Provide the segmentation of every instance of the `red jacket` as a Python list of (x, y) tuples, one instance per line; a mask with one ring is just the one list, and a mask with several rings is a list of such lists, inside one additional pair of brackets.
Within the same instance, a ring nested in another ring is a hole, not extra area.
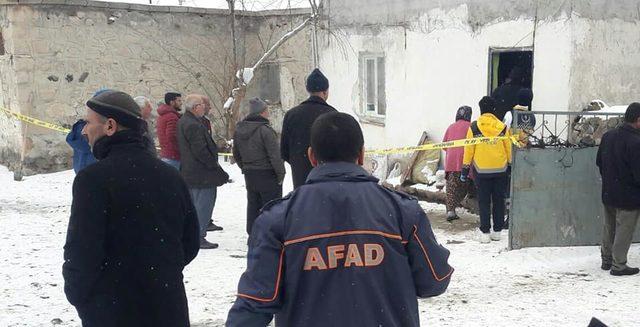
[[(445, 149), (446, 154), (445, 165), (445, 172), (460, 172), (463, 164), (464, 147), (456, 147), (452, 148)], [(443, 139), (443, 142), (455, 141), (456, 140), (466, 139), (466, 135), (468, 130), (471, 123), (463, 119), (460, 119), (448, 127), (448, 128)]]
[(180, 115), (175, 109), (163, 103), (157, 110), (159, 115), (156, 123), (157, 132), (160, 148), (160, 157), (175, 160), (180, 160), (180, 154), (176, 134), (177, 136), (177, 125)]

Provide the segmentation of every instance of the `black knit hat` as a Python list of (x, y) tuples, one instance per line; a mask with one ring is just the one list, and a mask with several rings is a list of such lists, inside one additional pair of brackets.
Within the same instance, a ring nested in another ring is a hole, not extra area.
[(316, 68), (311, 73), (307, 78), (306, 83), (306, 88), (309, 93), (321, 92), (329, 89), (329, 81), (325, 76), (320, 70)]
[(87, 106), (97, 113), (105, 117), (113, 119), (120, 124), (128, 128), (137, 129), (141, 126), (142, 121), (140, 108), (131, 96), (121, 91), (112, 90), (108, 90), (97, 95), (87, 101)]
[(523, 106), (530, 107), (532, 102), (533, 96), (531, 89), (525, 88), (521, 89), (520, 89), (517, 95), (518, 100), (517, 104)]
[(259, 98), (254, 98), (250, 100), (249, 101), (249, 114), (253, 115), (254, 114), (260, 114), (266, 110), (267, 110), (268, 106), (266, 102)]
[(479, 101), (479, 105), (481, 113), (482, 114), (488, 113), (492, 113), (492, 115), (495, 111), (496, 104), (495, 100), (491, 97), (489, 96), (485, 96)]

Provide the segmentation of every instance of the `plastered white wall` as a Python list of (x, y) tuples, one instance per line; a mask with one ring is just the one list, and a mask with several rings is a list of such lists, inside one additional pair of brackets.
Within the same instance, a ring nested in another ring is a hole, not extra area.
[[(534, 21), (523, 17), (509, 21), (499, 20), (473, 30), (468, 24), (468, 8), (464, 4), (446, 12), (440, 9), (430, 10), (408, 26), (347, 27), (326, 37), (321, 52), (321, 67), (331, 82), (329, 102), (340, 110), (354, 114), (359, 110), (358, 65), (358, 55), (359, 51), (384, 52), (386, 57), (386, 82), (387, 116), (383, 127), (362, 123), (368, 149), (375, 148), (412, 145), (417, 143), (424, 130), (437, 142), (441, 139), (447, 127), (454, 121), (456, 109), (462, 105), (470, 105), (474, 110), (474, 118), (479, 116), (478, 100), (487, 93), (489, 47), (533, 47)], [(535, 33), (534, 74), (533, 79), (534, 107), (547, 110), (568, 110), (572, 50), (571, 23), (564, 18), (549, 22), (539, 21)]]

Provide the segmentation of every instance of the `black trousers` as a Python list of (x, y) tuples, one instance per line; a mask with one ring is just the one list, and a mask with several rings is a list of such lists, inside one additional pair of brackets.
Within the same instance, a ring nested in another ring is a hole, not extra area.
[(505, 198), (507, 190), (508, 180), (507, 173), (504, 174), (496, 175), (489, 177), (482, 176), (478, 174), (475, 180), (477, 186), (480, 216), (480, 230), (484, 233), (489, 233), (491, 229), (491, 220), (493, 220), (493, 230), (497, 232), (503, 230), (505, 210)]
[(306, 179), (313, 167), (308, 159), (307, 155), (292, 155), (289, 159), (292, 171), (292, 175), (294, 190), (306, 183)]
[(247, 219), (246, 230), (249, 236), (251, 235), (252, 227), (262, 208), (266, 203), (272, 200), (277, 199), (282, 197), (282, 185), (278, 185), (277, 177), (274, 170), (247, 170), (243, 172), (245, 179), (245, 183), (247, 191)]

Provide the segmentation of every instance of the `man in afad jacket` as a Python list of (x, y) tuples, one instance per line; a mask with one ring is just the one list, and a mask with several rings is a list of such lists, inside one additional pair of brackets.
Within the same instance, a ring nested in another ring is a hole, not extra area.
[(197, 217), (186, 186), (176, 170), (164, 164), (145, 148), (139, 107), (130, 96), (122, 92), (110, 90), (89, 99), (85, 126), (83, 131), (98, 162), (86, 167), (77, 174), (73, 184), (73, 199), (64, 252), (63, 274), (67, 299), (76, 308), (84, 326), (126, 327), (131, 326), (161, 326), (172, 327), (189, 325), (188, 309), (182, 274), (183, 269), (198, 254), (199, 244)]
[(602, 177), (602, 199), (604, 206), (604, 224), (603, 239), (601, 250), (603, 270), (610, 270), (610, 274), (615, 276), (634, 275), (639, 273), (640, 269), (627, 266), (627, 256), (640, 214), (640, 103), (633, 103), (626, 109), (624, 125), (604, 134), (598, 152), (596, 162)]
[(249, 244), (247, 269), (240, 279), (237, 299), (229, 313), (226, 326), (267, 326), (275, 315), (276, 327), (302, 326), (393, 326), (420, 327), (417, 297), (430, 297), (442, 294), (448, 286), (453, 269), (448, 264), (449, 251), (436, 242), (428, 219), (416, 200), (406, 195), (389, 190), (379, 185), (377, 180), (363, 169), (364, 145), (362, 132), (355, 118), (343, 113), (328, 113), (318, 118), (311, 129), (311, 147), (308, 154), (314, 168), (308, 178), (307, 183), (280, 200), (273, 201), (266, 205), (254, 225)]
[(244, 176), (247, 193), (247, 223), (246, 227), (247, 233), (251, 236), (251, 229), (260, 209), (269, 201), (282, 197), (282, 185), (285, 175), (285, 167), (280, 155), (280, 151), (276, 133), (269, 124), (269, 113), (267, 105), (264, 101), (258, 98), (249, 100), (250, 111), (248, 116), (242, 121), (237, 124), (234, 139), (233, 155)]
[[(481, 114), (480, 118), (472, 123), (467, 133), (467, 139), (486, 137), (507, 137), (498, 141), (465, 146), (461, 181), (467, 181), (472, 164), (475, 171), (475, 182), (477, 186), (480, 216), (480, 243), (488, 243), (500, 240), (504, 223), (506, 191), (508, 186), (508, 176), (511, 159), (511, 142), (509, 138), (511, 134), (508, 127), (494, 115), (495, 107), (495, 101), (492, 97), (484, 96), (479, 103)], [(493, 215), (493, 230), (491, 230), (491, 219)]]
[(307, 152), (310, 142), (310, 133), (311, 127), (314, 122), (320, 115), (330, 112), (336, 112), (336, 110), (326, 102), (329, 95), (329, 81), (322, 73), (319, 69), (315, 69), (307, 78), (306, 83), (306, 88), (310, 95), (310, 97), (299, 105), (287, 111), (283, 120), (281, 140), (281, 151), (282, 159), (286, 161), (291, 165), (293, 185), (295, 189), (304, 184), (312, 167), (307, 156)]

